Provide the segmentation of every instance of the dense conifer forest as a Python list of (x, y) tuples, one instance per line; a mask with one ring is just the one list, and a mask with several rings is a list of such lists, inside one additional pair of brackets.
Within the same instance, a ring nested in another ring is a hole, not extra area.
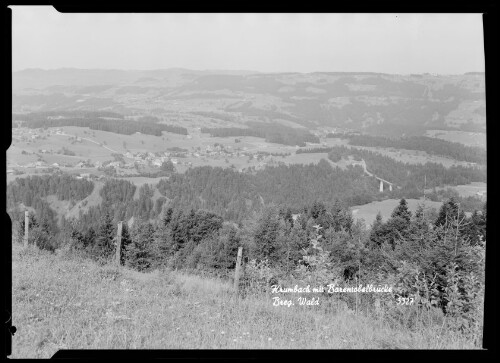
[(49, 112), (26, 114), (17, 114), (13, 115), (13, 121), (24, 121), (26, 127), (33, 128), (61, 127), (68, 126), (87, 127), (93, 130), (112, 132), (120, 134), (131, 135), (137, 132), (150, 135), (161, 136), (163, 131), (184, 135), (188, 134), (187, 129), (183, 127), (158, 123), (156, 118), (152, 120), (148, 118), (143, 119), (139, 122), (137, 121), (123, 119), (124, 116), (115, 113), (102, 111), (96, 112), (60, 111), (62, 112)]
[(486, 150), (479, 147), (473, 147), (454, 142), (423, 136), (417, 136), (401, 138), (390, 138), (378, 136), (360, 135), (356, 135), (349, 138), (349, 144), (355, 146), (377, 147), (425, 151), (427, 154), (447, 157), (456, 160), (482, 164), (486, 164)]
[(271, 124), (260, 122), (249, 122), (247, 128), (228, 127), (226, 128), (203, 128), (200, 130), (204, 133), (208, 133), (212, 136), (219, 137), (227, 137), (250, 136), (263, 138), (268, 142), (294, 146), (306, 146), (306, 142), (313, 143), (319, 143), (319, 138), (306, 130), (298, 129), (293, 128), (277, 124)]

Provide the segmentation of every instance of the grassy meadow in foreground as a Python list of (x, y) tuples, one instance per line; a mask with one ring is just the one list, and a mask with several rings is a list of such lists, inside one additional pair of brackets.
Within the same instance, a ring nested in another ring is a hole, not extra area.
[(19, 244), (13, 244), (13, 284), (12, 288), (13, 324), (17, 329), (13, 342), (13, 358), (48, 358), (60, 349), (239, 349), (259, 349), (263, 348), (298, 349), (318, 348), (327, 349), (409, 349), (475, 348), (471, 343), (442, 329), (424, 329), (414, 332), (389, 326), (382, 318), (377, 318), (368, 312), (354, 314), (349, 310), (323, 311), (316, 306), (274, 307), (270, 294), (236, 299), (229, 282), (172, 272), (139, 273), (122, 267), (100, 266), (89, 260), (37, 250), (31, 247), (25, 250)]

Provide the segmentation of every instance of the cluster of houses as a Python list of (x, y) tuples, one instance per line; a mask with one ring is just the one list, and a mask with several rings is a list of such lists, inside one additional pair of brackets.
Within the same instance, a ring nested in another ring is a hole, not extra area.
[[(46, 168), (52, 166), (43, 161), (37, 161), (35, 162), (28, 163), (19, 167), (32, 168)], [(57, 164), (57, 168), (59, 165), (56, 163), (54, 164)]]
[[(30, 142), (38, 139), (42, 139), (48, 136), (55, 135), (65, 135), (63, 131), (58, 128), (36, 129), (29, 128), (25, 127), (17, 127), (12, 129), (12, 138), (13, 142)], [(80, 137), (76, 137), (77, 141), (81, 141)]]
[(38, 139), (42, 138), (43, 135), (41, 134), (39, 130), (35, 129), (25, 128), (13, 128), (12, 131), (12, 138), (13, 142), (29, 142)]
[[(53, 168), (70, 167), (78, 169), (93, 168), (114, 168), (117, 173), (121, 169), (133, 169), (139, 166), (160, 168), (164, 162), (170, 161), (175, 165), (181, 165), (192, 166), (192, 162), (182, 160), (187, 157), (198, 158), (212, 158), (216, 159), (223, 158), (246, 157), (260, 162), (259, 168), (264, 167), (268, 163), (262, 163), (266, 156), (249, 150), (247, 147), (236, 147), (229, 145), (223, 145), (219, 143), (214, 144), (201, 147), (189, 151), (185, 149), (175, 148), (169, 151), (161, 152), (128, 152), (117, 158), (113, 161), (79, 161), (77, 164), (59, 163), (48, 164), (43, 161), (39, 161), (25, 165), (25, 167), (32, 168)], [(50, 135), (67, 135), (59, 128), (48, 128), (47, 130), (22, 128), (13, 128), (13, 138), (24, 138), (27, 140), (32, 140)], [(50, 150), (42, 149), (38, 152), (45, 155), (54, 151)], [(73, 137), (77, 142), (82, 139), (77, 136)], [(331, 131), (325, 129), (323, 133)]]
[[(167, 152), (155, 152), (157, 153), (149, 152), (139, 152), (133, 153), (128, 151), (124, 156), (129, 159), (131, 159), (134, 161), (132, 165), (138, 164), (149, 165), (159, 167), (165, 162), (169, 160), (174, 164), (178, 164), (179, 160), (171, 156), (171, 153)], [(130, 164), (129, 162), (125, 164)]]
[(229, 157), (254, 156), (254, 154), (250, 152), (247, 152), (248, 148), (247, 147), (239, 148), (234, 148), (230, 145), (226, 146), (216, 143), (217, 144), (206, 146), (205, 150), (200, 149), (200, 150), (190, 153), (190, 156), (197, 157)]
[(309, 130), (309, 132), (320, 138), (323, 138), (330, 134), (339, 135), (337, 136), (348, 135), (357, 135), (361, 134), (358, 130), (346, 128), (332, 127), (319, 127), (318, 129), (314, 130)]

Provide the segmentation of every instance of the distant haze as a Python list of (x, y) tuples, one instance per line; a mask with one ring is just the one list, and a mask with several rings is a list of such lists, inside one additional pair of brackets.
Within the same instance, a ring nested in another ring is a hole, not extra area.
[(40, 7), (13, 6), (13, 71), (29, 68), (55, 69), (64, 67), (108, 69), (164, 69), (178, 67), (201, 70), (243, 70), (263, 72), (360, 72), (365, 71), (398, 74), (422, 73), (459, 74), (484, 71), (483, 35), (481, 14), (160, 14), (63, 14), (48, 6)]

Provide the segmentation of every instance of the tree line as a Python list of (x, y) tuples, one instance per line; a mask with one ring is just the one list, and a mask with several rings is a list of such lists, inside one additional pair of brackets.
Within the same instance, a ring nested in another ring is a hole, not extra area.
[[(327, 160), (321, 160), (318, 164), (300, 165), (281, 165), (270, 167), (250, 173), (241, 173), (228, 168), (206, 166), (191, 168), (182, 174), (169, 172), (170, 178), (161, 179), (156, 186), (142, 185), (136, 195), (137, 187), (131, 182), (121, 179), (108, 179), (100, 191), (101, 205), (91, 207), (79, 217), (95, 223), (108, 209), (115, 219), (128, 220), (133, 217), (151, 220), (157, 218), (168, 201), (182, 209), (204, 209), (220, 215), (226, 220), (238, 223), (250, 217), (253, 213), (261, 211), (264, 206), (272, 203), (299, 210), (311, 201), (320, 200), (330, 203), (338, 199), (348, 206), (360, 205), (388, 198), (421, 198), (424, 193), (424, 177), (429, 189), (436, 186), (466, 184), (475, 181), (485, 181), (485, 175), (476, 168), (453, 167), (449, 169), (437, 164), (413, 165), (405, 164), (372, 152), (341, 147), (331, 148), (330, 157), (346, 157), (352, 155), (366, 161), (368, 169), (376, 175), (396, 184), (392, 191), (379, 192), (377, 180), (365, 174), (361, 166), (350, 166), (344, 169), (332, 166)], [(90, 195), (93, 189), (93, 182), (64, 175), (46, 175), (17, 179), (7, 187), (8, 208), (13, 208), (20, 203), (31, 207), (36, 194), (42, 198), (53, 193), (61, 200), (70, 200), (75, 203)], [(480, 201), (460, 198), (465, 210), (470, 211), (477, 207)], [(430, 200), (439, 200), (458, 195), (426, 193)], [(162, 197), (153, 197), (156, 188)]]
[(319, 138), (306, 130), (288, 127), (283, 125), (258, 122), (248, 122), (248, 128), (226, 127), (228, 128), (202, 128), (201, 132), (209, 134), (214, 137), (231, 137), (250, 136), (264, 138), (267, 142), (293, 146), (306, 146), (306, 142), (313, 143), (320, 143)]
[(322, 160), (319, 164), (267, 167), (254, 173), (240, 173), (232, 170), (207, 166), (193, 168), (182, 174), (174, 174), (168, 179), (161, 179), (157, 186), (160, 193), (177, 205), (186, 208), (203, 208), (219, 214), (229, 220), (239, 221), (259, 210), (265, 204), (271, 203), (282, 204), (295, 209), (300, 209), (311, 200), (319, 200), (332, 201), (336, 199), (341, 199), (349, 205), (365, 204), (375, 200), (378, 192), (376, 180), (365, 175), (360, 167), (350, 167), (346, 169), (334, 168), (326, 160)]
[(456, 160), (482, 164), (486, 164), (486, 150), (482, 148), (478, 147), (467, 146), (456, 142), (452, 142), (440, 139), (423, 136), (418, 136), (395, 138), (391, 138), (379, 136), (363, 135), (357, 135), (349, 137), (349, 144), (355, 146), (376, 147), (389, 148), (424, 151), (428, 154), (452, 158)]
[[(140, 187), (135, 200), (137, 186), (123, 179), (108, 179), (100, 191), (101, 205), (91, 207), (80, 217), (92, 221), (98, 221), (106, 210), (110, 210), (114, 218), (124, 220), (132, 218), (155, 219), (161, 212), (167, 201), (185, 210), (193, 209), (204, 209), (220, 215), (225, 219), (239, 223), (271, 203), (299, 210), (312, 200), (321, 200), (330, 203), (338, 199), (348, 206), (360, 205), (387, 198), (419, 198), (423, 196), (424, 176), (427, 180), (427, 187), (468, 183), (474, 181), (485, 181), (484, 176), (475, 169), (459, 167), (447, 169), (437, 164), (414, 165), (404, 164), (371, 152), (361, 150), (356, 157), (365, 159), (369, 170), (378, 176), (390, 181), (402, 188), (379, 193), (377, 180), (365, 174), (361, 166), (351, 166), (344, 169), (333, 167), (327, 160), (321, 160), (318, 164), (300, 165), (282, 165), (270, 167), (250, 173), (240, 173), (231, 169), (207, 166), (191, 168), (183, 174), (169, 172), (171, 177), (160, 180), (156, 186), (144, 185)], [(61, 200), (70, 200), (75, 203), (91, 194), (93, 187), (93, 182), (64, 175), (46, 175), (18, 179), (7, 187), (8, 208), (13, 208), (20, 203), (32, 207), (35, 194), (42, 198), (53, 193)], [(332, 149), (329, 155), (345, 157), (357, 150), (341, 147)], [(471, 211), (478, 206), (479, 201), (461, 198), (460, 202), (466, 205), (466, 210)], [(458, 195), (427, 193), (430, 199), (439, 200)], [(162, 197), (153, 197), (156, 188)]]
[(26, 114), (16, 113), (12, 114), (13, 120), (28, 121), (33, 121), (41, 119), (47, 119), (50, 117), (75, 118), (107, 118), (124, 119), (124, 115), (115, 112), (102, 110), (95, 111), (85, 110), (62, 110), (58, 111), (42, 111), (27, 113)]
[(27, 206), (31, 206), (32, 202), (35, 197), (45, 197), (49, 195), (56, 195), (58, 199), (63, 200), (78, 201), (82, 200), (92, 193), (94, 186), (94, 182), (84, 179), (78, 179), (67, 174), (59, 175), (31, 175), (24, 178), (18, 178), (7, 185), (7, 198), (8, 208), (15, 207), (18, 203), (22, 203)]
[[(78, 179), (67, 174), (56, 175), (35, 175), (24, 178), (18, 178), (11, 182), (7, 186), (7, 209), (12, 221), (24, 220), (24, 209), (20, 208), (20, 204), (33, 210), (39, 225), (43, 227), (43, 231), (52, 236), (58, 235), (60, 230), (57, 215), (44, 198), (50, 195), (55, 195), (59, 200), (70, 201), (72, 206), (77, 202), (84, 199), (91, 194), (94, 188), (94, 182), (83, 179)], [(41, 233), (39, 237), (41, 238), (46, 235)]]
[(356, 161), (364, 160), (368, 171), (379, 177), (397, 185), (399, 189), (394, 189), (391, 195), (397, 198), (403, 197), (410, 198), (419, 198), (423, 195), (424, 187), (429, 188), (433, 188), (446, 185), (459, 185), (468, 184), (472, 182), (486, 182), (486, 166), (452, 166), (447, 168), (440, 164), (436, 163), (428, 162), (424, 164), (415, 164), (405, 163), (372, 151), (346, 147), (347, 146), (320, 147), (296, 150), (296, 153), (328, 153), (328, 159), (336, 163), (343, 159), (352, 158)]
[(120, 134), (131, 135), (137, 132), (150, 135), (161, 136), (163, 131), (184, 135), (188, 134), (187, 129), (183, 127), (179, 126), (162, 124), (154, 122), (144, 121), (139, 122), (130, 120), (118, 119), (106, 119), (95, 116), (91, 114), (86, 117), (56, 118), (48, 118), (44, 115), (42, 116), (37, 114), (33, 115), (29, 114), (14, 118), (17, 119), (24, 119), (27, 127), (32, 128), (62, 127), (66, 126), (87, 127), (93, 130), (112, 132)]
[(351, 156), (356, 160), (365, 160), (368, 171), (377, 176), (395, 184), (401, 188), (401, 193), (408, 197), (422, 196), (424, 187), (424, 181), (427, 188), (432, 188), (447, 185), (457, 185), (468, 184), (472, 182), (486, 182), (486, 167), (477, 166), (452, 166), (446, 169), (442, 164), (428, 162), (424, 164), (413, 164), (397, 161), (390, 157), (381, 155), (375, 152), (345, 147), (347, 146), (335, 146), (330, 149), (328, 156), (333, 162), (337, 162), (343, 158)]

